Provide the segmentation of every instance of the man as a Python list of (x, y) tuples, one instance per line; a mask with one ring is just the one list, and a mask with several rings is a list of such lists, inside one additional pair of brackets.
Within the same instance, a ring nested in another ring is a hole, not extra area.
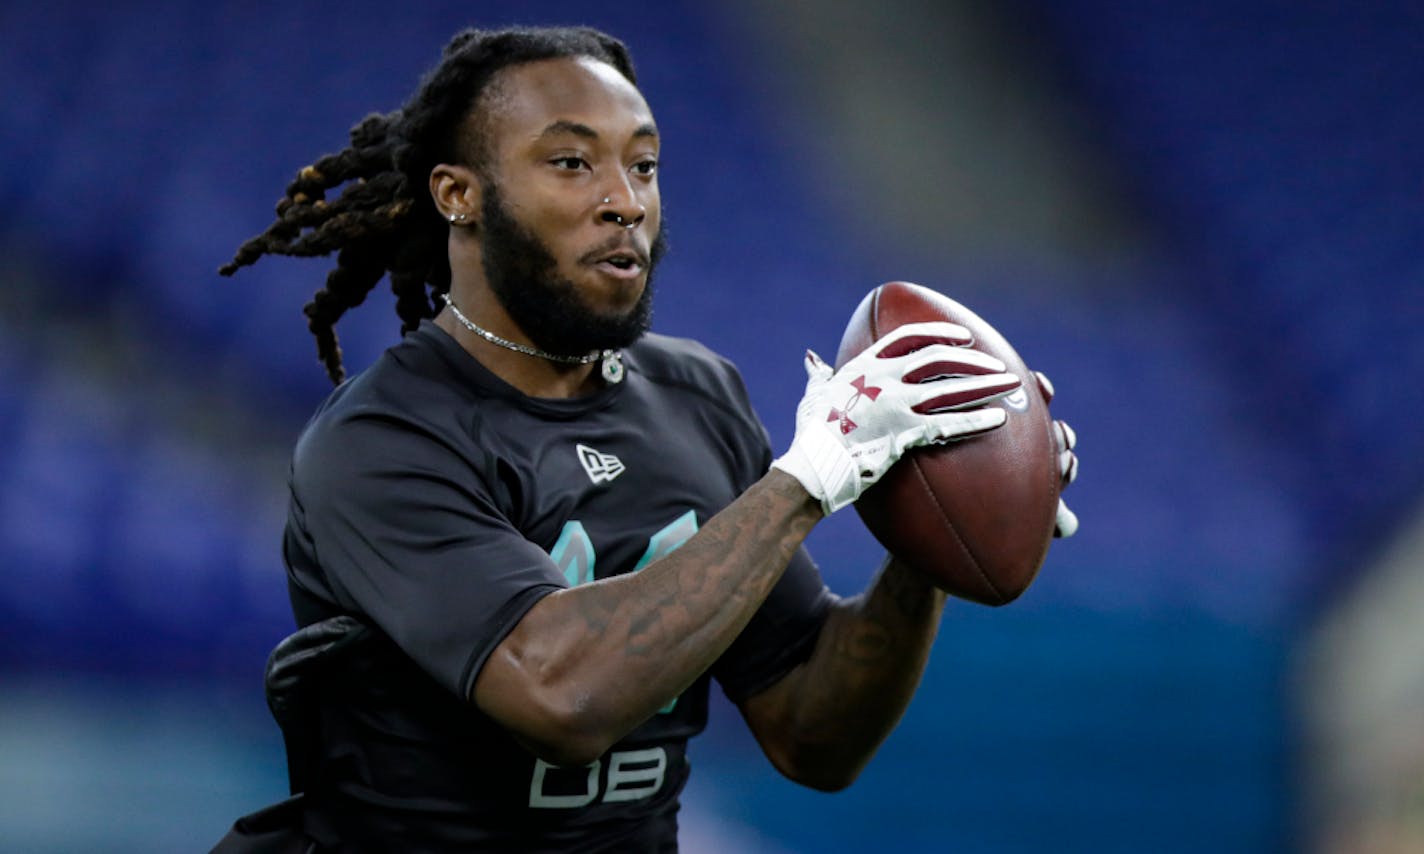
[[(695, 343), (647, 333), (651, 274), (663, 248), (657, 169), (659, 135), (622, 43), (589, 29), (462, 32), (404, 109), (357, 125), (349, 148), (301, 170), (268, 231), (243, 246), (226, 273), (265, 254), (339, 254), (337, 267), (305, 311), (332, 380), (344, 376), (332, 324), (384, 275), (390, 275), (407, 334), (369, 369), (335, 391), (306, 428), (295, 450), (284, 550), (294, 611), (311, 645), (290, 641), (275, 654), (268, 684), (303, 684), (304, 725), (284, 721), (298, 802), (289, 820), (320, 850), (675, 850), (677, 797), (687, 777), (686, 739), (703, 729), (711, 677), (737, 705), (772, 763), (789, 778), (826, 791), (848, 786), (899, 718), (921, 676), (945, 596), (890, 558), (863, 594), (846, 600), (830, 595), (800, 543), (822, 517), (851, 502), (910, 446), (971, 438), (1004, 423), (1005, 410), (986, 405), (1020, 386), (998, 360), (970, 349), (966, 331), (949, 323), (904, 327), (835, 373), (808, 352), (808, 382), (791, 448), (775, 460), (734, 367)], [(862, 377), (883, 390), (846, 434), (827, 417)], [(328, 652), (359, 632), (339, 657)]]

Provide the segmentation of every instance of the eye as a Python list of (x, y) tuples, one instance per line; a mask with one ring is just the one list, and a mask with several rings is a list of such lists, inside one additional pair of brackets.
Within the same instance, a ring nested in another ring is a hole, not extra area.
[(574, 155), (567, 155), (551, 159), (550, 164), (560, 169), (570, 171), (578, 171), (588, 166), (587, 162), (583, 157)]
[(649, 158), (638, 162), (631, 167), (631, 171), (635, 174), (642, 176), (652, 176), (657, 172), (658, 162), (655, 158)]

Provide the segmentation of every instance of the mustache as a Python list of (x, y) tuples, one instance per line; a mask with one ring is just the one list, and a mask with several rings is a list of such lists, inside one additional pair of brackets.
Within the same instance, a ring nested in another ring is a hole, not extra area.
[(647, 269), (651, 263), (651, 248), (641, 245), (631, 233), (623, 232), (607, 239), (580, 257), (580, 263), (593, 263), (615, 252), (625, 251), (635, 256), (640, 265)]

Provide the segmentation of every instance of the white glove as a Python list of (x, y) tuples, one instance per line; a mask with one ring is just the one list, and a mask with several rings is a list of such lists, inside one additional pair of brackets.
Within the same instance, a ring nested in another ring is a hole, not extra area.
[(943, 321), (901, 326), (835, 371), (810, 350), (806, 354), (807, 386), (798, 408), (795, 436), (788, 451), (771, 465), (792, 475), (820, 502), (827, 515), (854, 501), (911, 447), (979, 435), (1005, 423), (1007, 411), (983, 406), (1019, 388), (1022, 382), (997, 358), (968, 348), (973, 336), (963, 326)]
[[(1055, 430), (1060, 449), (1058, 457), (1062, 487), (1066, 489), (1076, 478), (1078, 473), (1078, 459), (1074, 450), (1076, 443), (1076, 433), (1064, 420), (1055, 420)], [(1079, 522), (1076, 515), (1060, 497), (1057, 510), (1054, 537), (1065, 538), (1073, 536), (1079, 527)], [(1052, 402), (1054, 394), (1054, 387), (1046, 375), (1041, 372), (1034, 371), (1046, 403)]]

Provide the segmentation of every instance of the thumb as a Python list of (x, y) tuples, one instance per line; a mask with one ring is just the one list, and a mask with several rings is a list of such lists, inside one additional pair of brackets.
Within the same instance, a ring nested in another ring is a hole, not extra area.
[(1079, 521), (1075, 513), (1069, 508), (1060, 497), (1056, 516), (1054, 537), (1065, 538), (1073, 536), (1079, 528)]
[(827, 364), (813, 351), (808, 349), (805, 356), (805, 367), (809, 381), (824, 380), (830, 377), (835, 371)]

